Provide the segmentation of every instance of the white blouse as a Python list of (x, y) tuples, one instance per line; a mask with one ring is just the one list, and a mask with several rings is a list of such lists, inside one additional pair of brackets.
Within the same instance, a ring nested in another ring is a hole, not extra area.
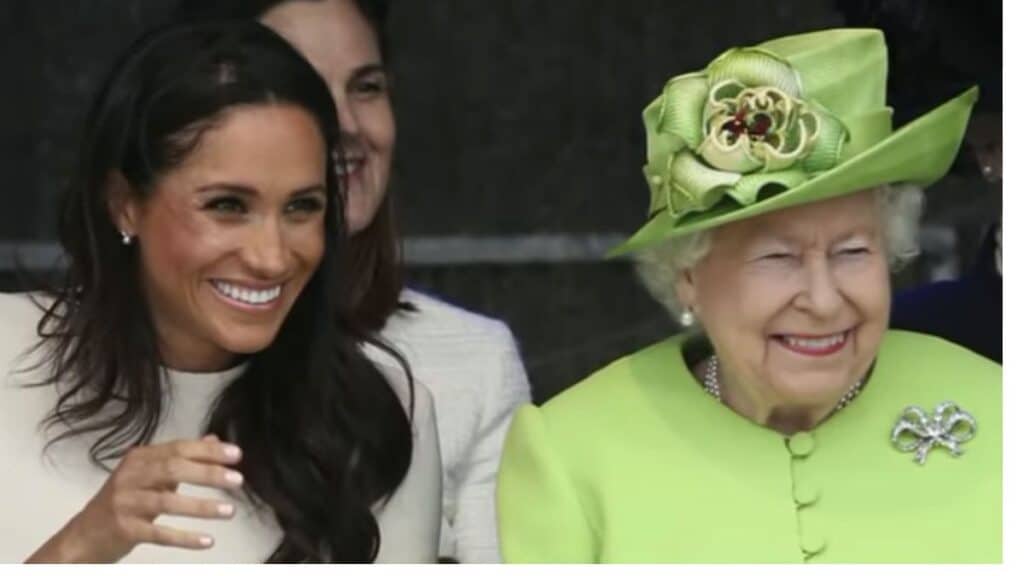
[[(415, 379), (423, 383), (433, 393), (437, 418), (444, 477), (440, 556), (454, 558), (461, 562), (501, 562), (496, 521), (495, 484), (504, 439), (514, 411), (521, 405), (530, 401), (530, 387), (514, 337), (503, 322), (472, 313), (416, 291), (404, 290), (400, 299), (414, 305), (418, 312), (398, 312), (391, 317), (381, 333), (384, 339), (394, 345), (409, 363)], [(366, 352), (382, 365), (397, 366), (393, 358), (367, 346)]]
[[(4, 512), (0, 521), (0, 563), (23, 561), (71, 519), (100, 488), (109, 474), (88, 460), (89, 437), (77, 437), (54, 444), (44, 452), (44, 445), (49, 436), (40, 429), (40, 422), (53, 407), (57, 396), (52, 386), (25, 388), (24, 383), (39, 380), (39, 374), (19, 373), (19, 369), (29, 365), (21, 356), (38, 338), (35, 331), (41, 313), (24, 294), (0, 294), (0, 468), (0, 509)], [(389, 501), (375, 512), (382, 537), (377, 562), (433, 562), (437, 556), (441, 499), (441, 467), (433, 402), (429, 390), (415, 383), (414, 443), (412, 461), (404, 482)], [(162, 516), (157, 523), (204, 532), (214, 537), (214, 547), (200, 551), (145, 544), (137, 546), (123, 561), (155, 563), (196, 562), (256, 563), (264, 561), (276, 547), (282, 534), (270, 512), (253, 508), (245, 498), (235, 498), (236, 516), (227, 520)], [(188, 373), (166, 370), (166, 389), (170, 391), (166, 416), (161, 422), (152, 442), (201, 437), (202, 424), (213, 399), (245, 366), (218, 373)], [(400, 372), (382, 367), (404, 404), (408, 405), (408, 389)], [(233, 497), (220, 490), (183, 484), (181, 493), (225, 499)]]

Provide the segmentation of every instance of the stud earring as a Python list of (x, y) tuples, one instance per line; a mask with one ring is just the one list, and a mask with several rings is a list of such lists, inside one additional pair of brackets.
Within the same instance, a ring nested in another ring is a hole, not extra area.
[(132, 236), (127, 233), (128, 232), (122, 231), (121, 230), (122, 244), (126, 246), (127, 246), (131, 244), (133, 240)]
[(695, 322), (695, 317), (692, 311), (687, 306), (679, 316), (679, 322), (684, 328), (688, 328), (692, 326)]

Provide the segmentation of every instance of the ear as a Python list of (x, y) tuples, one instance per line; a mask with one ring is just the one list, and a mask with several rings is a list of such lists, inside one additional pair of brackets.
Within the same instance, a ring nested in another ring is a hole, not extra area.
[(675, 288), (676, 298), (683, 307), (688, 307), (696, 313), (698, 308), (697, 304), (698, 300), (698, 293), (697, 286), (695, 281), (693, 268), (686, 268), (679, 273), (676, 279)]
[(105, 191), (108, 213), (112, 223), (118, 231), (132, 236), (136, 236), (140, 213), (139, 201), (131, 185), (121, 172), (115, 171), (106, 178)]

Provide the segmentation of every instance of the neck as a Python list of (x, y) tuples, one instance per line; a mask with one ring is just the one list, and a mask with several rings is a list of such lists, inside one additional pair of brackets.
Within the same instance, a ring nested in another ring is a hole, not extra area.
[(838, 401), (819, 404), (795, 404), (783, 402), (776, 398), (768, 398), (749, 391), (742, 387), (723, 382), (721, 386), (722, 390), (722, 403), (742, 416), (758, 424), (772, 429), (786, 435), (813, 429), (832, 413)]
[[(736, 413), (753, 422), (786, 435), (813, 429), (843, 405), (847, 391), (843, 391), (838, 396), (819, 403), (796, 403), (788, 402), (773, 395), (764, 394), (760, 389), (740, 385), (723, 372), (720, 362), (716, 370), (721, 402)], [(707, 386), (710, 359), (701, 363), (698, 369), (702, 382)]]

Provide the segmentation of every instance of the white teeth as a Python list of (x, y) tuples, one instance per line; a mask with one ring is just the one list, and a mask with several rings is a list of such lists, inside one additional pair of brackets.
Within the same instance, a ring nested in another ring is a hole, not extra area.
[(845, 339), (845, 333), (823, 338), (808, 338), (784, 337), (786, 344), (793, 347), (815, 350), (825, 349), (842, 343)]
[(273, 288), (265, 290), (252, 290), (241, 287), (222, 281), (216, 281), (212, 283), (218, 291), (223, 295), (232, 299), (243, 303), (256, 305), (265, 304), (277, 299), (281, 293), (281, 286), (277, 286)]

